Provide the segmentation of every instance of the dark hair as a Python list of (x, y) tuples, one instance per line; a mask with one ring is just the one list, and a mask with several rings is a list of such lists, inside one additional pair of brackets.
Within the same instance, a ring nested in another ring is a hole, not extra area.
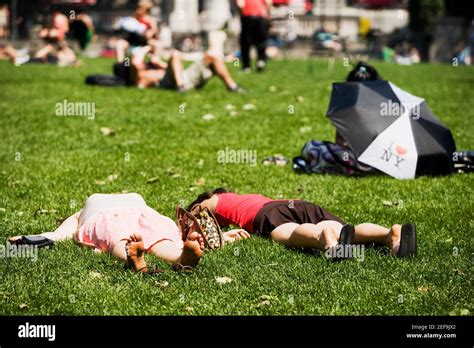
[(208, 191), (206, 191), (198, 195), (198, 196), (193, 202), (189, 204), (186, 210), (189, 211), (191, 210), (194, 205), (201, 203), (206, 200), (210, 198), (215, 194), (227, 193), (228, 191), (224, 188), (220, 187), (222, 188), (217, 188), (210, 192)]
[(346, 79), (346, 81), (351, 82), (370, 81), (381, 80), (382, 78), (374, 67), (365, 63), (360, 61), (353, 70), (351, 70)]

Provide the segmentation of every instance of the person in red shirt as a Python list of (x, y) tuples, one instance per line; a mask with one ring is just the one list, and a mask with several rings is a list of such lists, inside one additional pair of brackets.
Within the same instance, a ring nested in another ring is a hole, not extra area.
[(258, 59), (257, 62), (257, 70), (262, 71), (265, 67), (266, 56), (265, 52), (266, 48), (267, 32), (267, 19), (270, 15), (270, 11), (271, 1), (267, 0), (237, 0), (237, 6), (239, 7), (241, 16), (241, 30), (240, 41), (243, 66), (244, 71), (250, 71), (250, 50), (252, 46), (256, 46)]
[(348, 258), (353, 255), (337, 252), (343, 245), (376, 243), (388, 246), (394, 255), (399, 257), (412, 256), (416, 255), (416, 229), (414, 224), (394, 224), (390, 229), (371, 223), (363, 223), (356, 226), (345, 224), (343, 220), (321, 207), (313, 203), (296, 199), (274, 200), (258, 194), (237, 194), (220, 188), (210, 192), (205, 192), (198, 196), (188, 207), (189, 212), (196, 203), (208, 208), (215, 216), (219, 224), (223, 227), (234, 225), (239, 226), (242, 230), (234, 230), (237, 239), (244, 239), (252, 235), (257, 235), (268, 238), (292, 248), (311, 248), (329, 251), (328, 256), (337, 255), (336, 259)]

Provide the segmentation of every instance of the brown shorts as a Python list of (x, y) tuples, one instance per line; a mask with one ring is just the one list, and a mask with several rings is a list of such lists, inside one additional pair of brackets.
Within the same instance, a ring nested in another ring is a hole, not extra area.
[(321, 207), (313, 203), (300, 200), (286, 200), (284, 201), (276, 201), (265, 204), (257, 214), (254, 220), (254, 229), (255, 233), (265, 237), (269, 237), (271, 232), (277, 227), (285, 223), (291, 222), (300, 224), (307, 223), (316, 224), (325, 220), (333, 220), (345, 224), (342, 220)]

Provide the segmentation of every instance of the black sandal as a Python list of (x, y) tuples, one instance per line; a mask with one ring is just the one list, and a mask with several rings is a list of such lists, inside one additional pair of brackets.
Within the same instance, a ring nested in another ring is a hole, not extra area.
[(401, 229), (401, 236), (399, 249), (396, 256), (401, 258), (408, 257), (412, 257), (416, 256), (417, 252), (416, 229), (415, 224), (408, 223), (403, 225)]
[[(338, 244), (330, 249), (329, 253), (336, 256), (327, 257), (332, 261), (341, 261), (347, 259), (353, 258), (352, 252), (347, 255), (346, 249), (346, 245), (351, 245), (354, 243), (355, 235), (355, 229), (353, 225), (347, 224), (342, 227)], [(342, 256), (339, 256), (341, 248), (342, 250)]]
[(339, 244), (340, 245), (350, 245), (354, 244), (355, 234), (355, 229), (353, 225), (347, 224), (342, 227), (340, 235)]
[(8, 241), (13, 245), (26, 245), (35, 246), (38, 248), (50, 247), (52, 248), (55, 242), (50, 239), (43, 236), (37, 235), (30, 235), (28, 236), (22, 236), (18, 239), (13, 241)]

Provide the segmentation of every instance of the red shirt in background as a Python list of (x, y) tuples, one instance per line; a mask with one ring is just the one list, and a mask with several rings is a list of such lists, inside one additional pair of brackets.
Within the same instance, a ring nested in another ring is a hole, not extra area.
[(225, 226), (232, 224), (237, 225), (249, 232), (254, 232), (253, 225), (254, 220), (257, 214), (265, 204), (273, 201), (272, 199), (256, 194), (245, 194), (241, 195), (233, 193), (223, 193), (218, 195), (218, 202), (215, 211), (215, 215), (220, 225)]
[(262, 17), (266, 15), (267, 13), (266, 0), (244, 0), (244, 5), (241, 11), (243, 16), (255, 16)]

